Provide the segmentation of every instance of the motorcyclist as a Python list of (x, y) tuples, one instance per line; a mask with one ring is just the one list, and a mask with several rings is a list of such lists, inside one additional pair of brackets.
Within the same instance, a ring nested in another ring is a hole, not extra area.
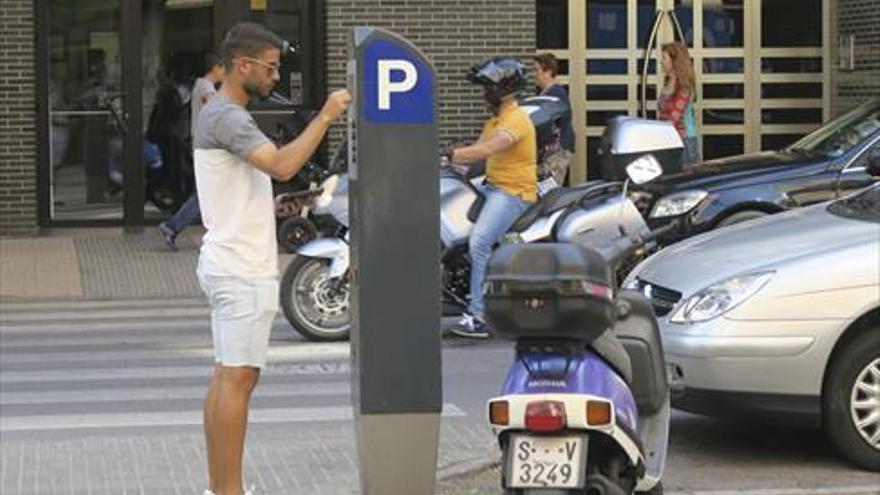
[(483, 87), (483, 95), (493, 115), (486, 123), (478, 141), (470, 145), (449, 148), (446, 153), (453, 166), (470, 165), (486, 161), (486, 182), (480, 186), (485, 196), (485, 202), (471, 234), (469, 248), (471, 260), (470, 301), (468, 308), (451, 331), (460, 336), (486, 339), (489, 335), (485, 320), (482, 287), (486, 269), (493, 246), (527, 208), (537, 200), (537, 158), (535, 129), (527, 114), (516, 103), (517, 93), (527, 84), (525, 66), (515, 59), (508, 57), (497, 57), (472, 67), (468, 75), (468, 80)]

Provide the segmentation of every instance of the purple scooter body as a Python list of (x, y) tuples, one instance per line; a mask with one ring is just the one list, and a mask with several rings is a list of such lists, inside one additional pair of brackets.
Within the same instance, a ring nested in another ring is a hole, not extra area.
[(638, 413), (634, 397), (626, 382), (603, 358), (593, 351), (585, 350), (570, 356), (565, 356), (557, 353), (537, 352), (526, 352), (515, 361), (510, 368), (501, 395), (548, 394), (576, 394), (596, 396), (610, 401), (613, 405), (617, 422), (625, 426), (632, 432), (638, 431), (637, 426)]

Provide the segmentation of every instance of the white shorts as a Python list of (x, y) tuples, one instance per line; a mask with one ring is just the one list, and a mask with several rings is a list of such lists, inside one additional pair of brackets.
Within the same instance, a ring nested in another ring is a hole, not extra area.
[(199, 271), (198, 276), (200, 284), (208, 299), (211, 310), (211, 326), (216, 364), (228, 367), (250, 367), (261, 368), (265, 366), (271, 328), (279, 308), (279, 284), (276, 278), (266, 278), (249, 280), (231, 276), (219, 276), (203, 274)]

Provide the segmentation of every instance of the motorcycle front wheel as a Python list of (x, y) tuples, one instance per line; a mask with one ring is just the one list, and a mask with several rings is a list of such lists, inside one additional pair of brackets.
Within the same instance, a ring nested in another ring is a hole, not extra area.
[(350, 309), (349, 282), (347, 276), (342, 279), (331, 279), (329, 272), (330, 260), (298, 256), (291, 261), (281, 280), (281, 306), (286, 317), (295, 330), (308, 340), (318, 342), (341, 341), (349, 339), (350, 323)]

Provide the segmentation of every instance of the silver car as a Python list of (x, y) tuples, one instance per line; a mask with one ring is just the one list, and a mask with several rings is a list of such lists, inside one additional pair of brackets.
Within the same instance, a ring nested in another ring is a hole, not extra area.
[(671, 380), (681, 391), (673, 405), (686, 411), (718, 416), (755, 415), (780, 418), (789, 423), (802, 419), (822, 426), (843, 455), (866, 469), (880, 471), (880, 184), (846, 198), (710, 232), (675, 245), (644, 261), (629, 276), (623, 285), (643, 291), (651, 300), (660, 321)]

